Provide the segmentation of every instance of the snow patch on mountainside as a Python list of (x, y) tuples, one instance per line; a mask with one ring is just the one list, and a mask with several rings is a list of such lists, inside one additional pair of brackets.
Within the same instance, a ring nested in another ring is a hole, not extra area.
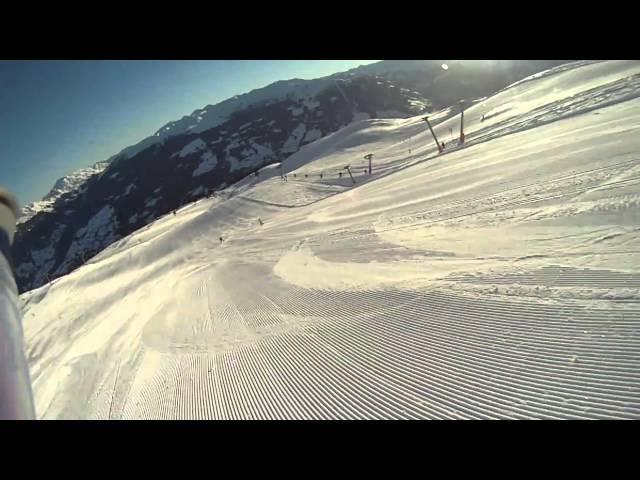
[(58, 198), (65, 194), (77, 189), (91, 177), (104, 171), (110, 163), (105, 161), (97, 163), (91, 167), (80, 169), (57, 180), (53, 187), (48, 194), (44, 196), (42, 200), (30, 203), (23, 207), (21, 217), (16, 221), (19, 224), (27, 221), (39, 212), (50, 211)]
[(363, 112), (357, 112), (353, 117), (353, 122), (356, 122), (369, 119), (370, 117), (371, 116), (367, 113)]
[(236, 170), (240, 168), (241, 167), (240, 162), (236, 157), (230, 154), (228, 154), (225, 158), (226, 160), (229, 164), (229, 169), (231, 172)]
[(293, 116), (298, 116), (304, 113), (304, 109), (300, 107), (296, 106), (293, 107), (289, 107), (288, 111), (289, 110)]
[(202, 175), (213, 170), (216, 166), (218, 161), (216, 155), (212, 154), (208, 149), (201, 157), (201, 161), (197, 168), (193, 171), (192, 176), (195, 177)]
[(204, 193), (204, 188), (201, 184), (201, 186), (199, 186), (190, 192), (190, 194), (194, 197), (195, 197)]
[(55, 228), (50, 237), (51, 241), (47, 247), (31, 250), (31, 257), (34, 263), (24, 263), (17, 266), (16, 271), (18, 275), (31, 274), (36, 273), (35, 277), (37, 281), (46, 281), (46, 272), (54, 265), (55, 259), (54, 257), (56, 252), (53, 245), (58, 242), (60, 238), (66, 229), (66, 225), (60, 225)]
[(155, 206), (160, 199), (159, 197), (155, 197), (150, 199), (145, 202), (145, 206), (151, 208)]
[(306, 135), (304, 136), (303, 143), (307, 143), (312, 142), (322, 137), (322, 131), (316, 128), (311, 130), (307, 131)]
[(206, 148), (206, 144), (201, 138), (197, 138), (185, 146), (178, 152), (171, 156), (179, 155), (180, 158), (183, 158), (200, 150)]
[(117, 239), (115, 232), (118, 224), (113, 207), (107, 204), (91, 218), (84, 227), (77, 231), (63, 263), (58, 269), (59, 271), (66, 262), (73, 260), (80, 251), (90, 251), (98, 249), (106, 242), (111, 243)]
[(306, 130), (306, 126), (304, 123), (300, 123), (292, 132), (282, 148), (282, 153), (292, 153), (297, 151), (304, 135)]

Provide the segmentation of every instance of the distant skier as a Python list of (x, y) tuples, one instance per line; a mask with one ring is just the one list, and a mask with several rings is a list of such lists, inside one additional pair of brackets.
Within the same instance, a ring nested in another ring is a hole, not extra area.
[(222, 244), (223, 240), (223, 238), (221, 235), (219, 238), (220, 243)]
[(174, 208), (173, 213), (174, 217), (177, 213), (177, 212)]
[(261, 226), (265, 225), (264, 224), (264, 222), (260, 219), (262, 218), (258, 218), (258, 221)]
[(485, 117), (484, 113), (481, 118), (481, 122), (484, 122), (485, 118)]
[(20, 304), (12, 266), (11, 254), (10, 249), (13, 242), (16, 225), (16, 219), (19, 213), (18, 205), (14, 197), (7, 192), (0, 189), (0, 370), (0, 420), (7, 420), (35, 419), (35, 411), (29, 370), (24, 349), (24, 340)]
[(441, 143), (442, 150), (446, 149), (445, 148), (445, 143), (444, 141), (442, 142)]

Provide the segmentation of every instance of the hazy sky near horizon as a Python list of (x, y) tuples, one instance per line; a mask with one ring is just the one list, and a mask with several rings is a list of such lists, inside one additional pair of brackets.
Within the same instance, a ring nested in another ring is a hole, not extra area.
[(57, 179), (73, 171), (106, 159), (152, 134), (163, 125), (203, 107), (275, 82), (292, 78), (310, 79), (328, 75), (375, 61), (369, 60), (309, 60), (125, 61), (0, 61), (0, 127), (2, 141), (0, 145), (0, 185), (14, 192), (22, 205), (37, 200), (47, 193)]

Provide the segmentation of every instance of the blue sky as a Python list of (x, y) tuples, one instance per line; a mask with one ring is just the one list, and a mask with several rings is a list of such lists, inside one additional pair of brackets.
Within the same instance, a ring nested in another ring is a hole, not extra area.
[(317, 78), (374, 61), (360, 60), (237, 60), (233, 61), (0, 61), (0, 185), (14, 192), (22, 204), (37, 200), (49, 191), (56, 179), (75, 170), (105, 159), (151, 134), (167, 122), (178, 119), (196, 109), (280, 80), (292, 78)]

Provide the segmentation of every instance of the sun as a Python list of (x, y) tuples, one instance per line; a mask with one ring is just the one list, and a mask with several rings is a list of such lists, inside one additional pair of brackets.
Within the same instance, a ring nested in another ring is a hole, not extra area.
[(448, 70), (448, 68), (449, 68), (447, 64), (442, 64), (441, 66), (443, 70)]

